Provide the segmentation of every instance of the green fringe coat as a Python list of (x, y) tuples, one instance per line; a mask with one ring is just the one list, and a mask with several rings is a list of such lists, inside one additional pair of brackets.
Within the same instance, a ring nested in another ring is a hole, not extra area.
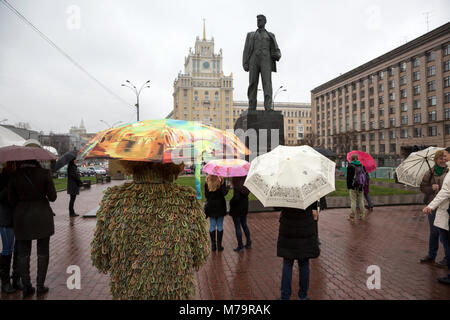
[(91, 258), (94, 266), (101, 272), (110, 274), (110, 290), (114, 299), (154, 299), (158, 300), (169, 299), (191, 299), (195, 297), (194, 273), (202, 266), (210, 252), (206, 220), (200, 203), (196, 198), (195, 192), (192, 188), (172, 183), (137, 183), (136, 181), (107, 189), (97, 213), (97, 224), (91, 246)]

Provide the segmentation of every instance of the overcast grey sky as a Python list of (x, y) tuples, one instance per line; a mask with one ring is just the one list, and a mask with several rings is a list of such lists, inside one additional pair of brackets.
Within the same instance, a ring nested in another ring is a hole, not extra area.
[(318, 0), (314, 1), (274, 0), (221, 1), (211, 0), (161, 0), (6, 0), (41, 31), (97, 79), (129, 104), (123, 102), (109, 93), (78, 69), (0, 2), (0, 120), (9, 119), (6, 123), (29, 122), (34, 130), (66, 132), (83, 119), (89, 133), (107, 128), (100, 119), (112, 124), (120, 120), (127, 122), (135, 120), (135, 95), (127, 88), (119, 86), (127, 79), (139, 86), (150, 78), (152, 86), (141, 93), (141, 119), (164, 118), (173, 108), (173, 82), (179, 71), (184, 71), (184, 58), (195, 43), (196, 36), (202, 36), (202, 19), (206, 19), (206, 37), (215, 39), (215, 51), (223, 50), (223, 70), (226, 75), (234, 74), (234, 100), (247, 100), (248, 73), (242, 70), (242, 54), (246, 33), (256, 29), (256, 14), (265, 14), (268, 20), (265, 28), (275, 34), (282, 54), (277, 73), (273, 73), (273, 87), (285, 86), (288, 90), (277, 97), (277, 101), (310, 102), (310, 90), (323, 83), (403, 44), (427, 32), (425, 12), (429, 12), (429, 31), (450, 21), (450, 0), (405, 1), (379, 0), (372, 1), (350, 0)]

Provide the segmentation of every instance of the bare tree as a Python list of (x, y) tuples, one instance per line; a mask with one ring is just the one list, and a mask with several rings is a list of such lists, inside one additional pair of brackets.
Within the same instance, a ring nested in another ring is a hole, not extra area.
[(357, 131), (353, 130), (351, 131), (342, 132), (340, 133), (335, 135), (333, 140), (334, 144), (333, 145), (333, 149), (335, 149), (337, 154), (345, 156), (349, 152), (356, 146), (357, 146), (357, 139), (358, 135)]
[(318, 138), (316, 134), (314, 133), (309, 133), (305, 135), (303, 139), (299, 140), (297, 141), (299, 141), (298, 145), (307, 145), (313, 147), (318, 145), (317, 142), (317, 138)]

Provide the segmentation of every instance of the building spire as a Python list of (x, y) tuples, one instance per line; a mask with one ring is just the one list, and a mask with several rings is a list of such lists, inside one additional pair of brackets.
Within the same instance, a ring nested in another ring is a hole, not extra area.
[(206, 40), (206, 36), (205, 25), (205, 19), (203, 19), (203, 40)]

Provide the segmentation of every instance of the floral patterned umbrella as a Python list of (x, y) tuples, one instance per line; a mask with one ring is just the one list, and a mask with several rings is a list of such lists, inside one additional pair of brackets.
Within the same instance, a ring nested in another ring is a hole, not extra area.
[(135, 161), (147, 161), (152, 162), (196, 164), (195, 176), (196, 182), (197, 197), (201, 198), (200, 176), (201, 170), (201, 162), (205, 160), (241, 157), (241, 155), (248, 155), (250, 152), (234, 133), (225, 131), (196, 122), (170, 119), (163, 119), (159, 120), (146, 120), (108, 129), (100, 132), (83, 147), (78, 154), (78, 160), (83, 160), (87, 158), (105, 158)]
[(199, 159), (230, 158), (241, 155), (248, 155), (249, 151), (235, 134), (198, 123), (189, 121), (169, 119), (146, 120), (120, 126), (102, 131), (89, 141), (79, 153), (78, 159), (83, 160), (87, 158), (106, 158), (136, 161), (153, 161), (165, 163), (197, 163)]

